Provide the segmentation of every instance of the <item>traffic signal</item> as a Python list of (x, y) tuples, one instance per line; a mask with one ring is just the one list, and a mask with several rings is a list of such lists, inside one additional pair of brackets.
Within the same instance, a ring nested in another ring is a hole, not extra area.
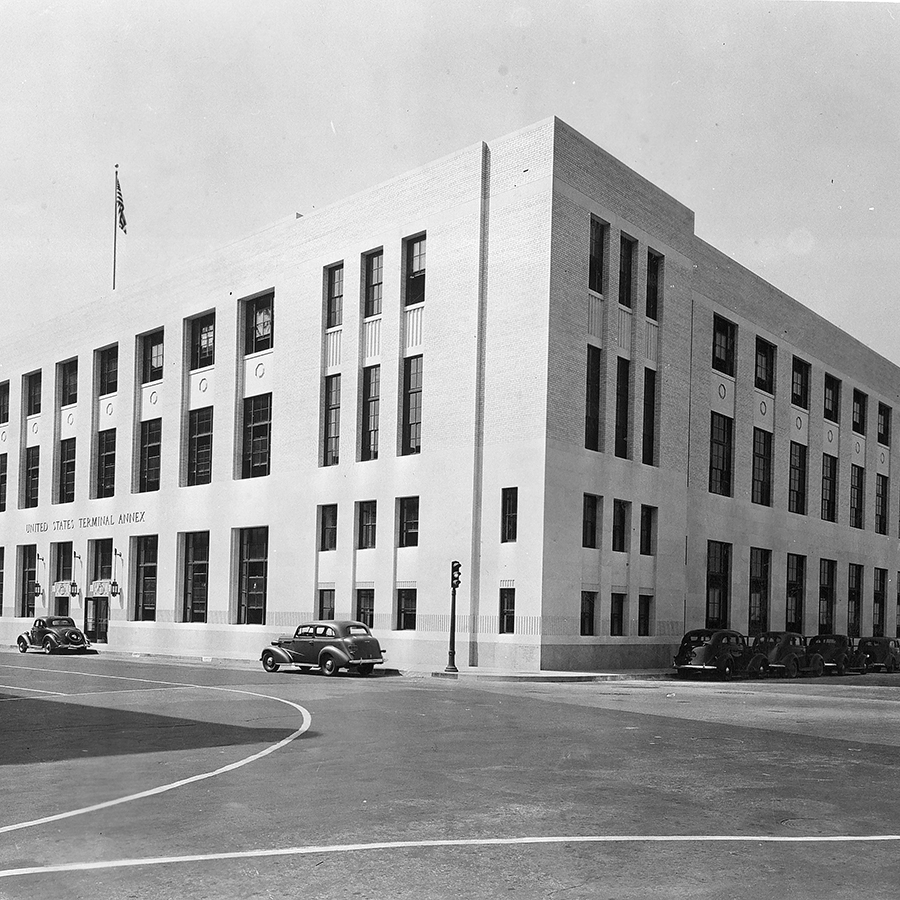
[(461, 562), (453, 560), (451, 564), (451, 587), (455, 589), (460, 587), (461, 581)]

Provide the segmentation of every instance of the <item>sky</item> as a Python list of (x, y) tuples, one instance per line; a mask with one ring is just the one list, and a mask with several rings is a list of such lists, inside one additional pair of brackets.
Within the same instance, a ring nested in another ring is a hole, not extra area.
[(556, 115), (696, 212), (697, 235), (900, 365), (900, 138), (900, 3), (629, 0), (511, 2), (408, 0), (154, 0), (0, 0), (0, 311), (4, 323), (41, 320), (109, 294), (112, 274), (115, 164), (119, 169), (128, 226), (117, 242), (117, 283), (123, 286), (164, 274), (170, 266), (264, 229), (276, 221), (315, 209), (454, 151)]

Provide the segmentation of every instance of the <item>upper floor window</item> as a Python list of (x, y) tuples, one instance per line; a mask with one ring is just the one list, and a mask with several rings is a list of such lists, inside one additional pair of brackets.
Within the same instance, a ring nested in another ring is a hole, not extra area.
[(25, 376), (25, 390), (26, 412), (27, 416), (38, 415), (41, 411), (41, 403), (42, 379), (41, 372), (38, 371)]
[(337, 504), (328, 504), (320, 507), (320, 538), (319, 547), (320, 551), (329, 551), (336, 550), (337, 544)]
[(413, 547), (418, 546), (419, 522), (419, 496), (399, 498), (399, 547)]
[(590, 224), (589, 263), (589, 289), (601, 294), (604, 293), (604, 254), (606, 242), (607, 230), (606, 224), (592, 217)]
[(0, 384), (0, 424), (6, 424), (9, 420), (9, 382), (7, 381)]
[(877, 434), (878, 443), (888, 446), (890, 445), (891, 431), (891, 408), (883, 403), (879, 402), (878, 407)]
[(379, 250), (365, 255), (364, 276), (364, 318), (380, 315), (382, 310), (383, 264), (383, 251)]
[(164, 334), (162, 329), (143, 336), (141, 340), (142, 350), (142, 364), (141, 383), (144, 384), (162, 379), (163, 375), (164, 353)]
[(326, 270), (326, 329), (342, 325), (343, 287), (343, 280), (344, 268), (342, 263), (331, 267)]
[(865, 435), (866, 431), (867, 405), (867, 395), (859, 390), (854, 389), (853, 393), (852, 414), (852, 430), (857, 433)]
[(274, 293), (270, 293), (245, 301), (245, 355), (267, 350), (273, 347), (274, 333)]
[(215, 360), (215, 311), (191, 320), (191, 355), (190, 370), (194, 370), (213, 365)]
[(358, 549), (368, 549), (375, 548), (376, 544), (377, 510), (377, 503), (374, 499), (370, 501), (362, 501), (358, 503), (358, 526), (357, 545)]
[(757, 336), (756, 341), (755, 384), (757, 389), (773, 394), (775, 389), (775, 370), (776, 350), (775, 346)]
[(426, 252), (426, 238), (424, 234), (418, 237), (409, 239), (406, 244), (406, 278), (405, 305), (408, 306), (424, 302), (425, 298)]
[(78, 388), (78, 359), (73, 359), (60, 364), (59, 371), (59, 397), (60, 406), (67, 406), (77, 402)]
[(402, 432), (401, 455), (418, 454), (421, 450), (422, 398), (423, 359), (421, 355), (404, 359), (403, 374), (402, 418)]
[(99, 351), (97, 359), (98, 385), (98, 396), (116, 393), (118, 384), (118, 349), (115, 345)]
[(824, 409), (823, 414), (825, 419), (838, 423), (840, 420), (840, 403), (841, 381), (826, 372), (824, 384)]
[(714, 315), (713, 331), (712, 368), (733, 377), (735, 373), (735, 349), (736, 327), (733, 323), (717, 315)]
[(792, 366), (792, 384), (791, 403), (803, 409), (809, 409), (809, 392), (810, 370), (811, 368), (809, 363), (795, 356), (794, 355)]
[(272, 393), (245, 398), (244, 408), (242, 462), (242, 478), (264, 477), (270, 473), (271, 459)]
[(646, 309), (645, 314), (648, 319), (658, 320), (659, 316), (660, 284), (660, 279), (663, 257), (648, 249), (647, 260)]
[(502, 488), (501, 503), (501, 542), (515, 542), (517, 538), (517, 499), (518, 493), (516, 487)]
[(619, 299), (619, 304), (630, 309), (633, 305), (632, 298), (634, 267), (634, 251), (637, 243), (622, 233), (620, 243)]

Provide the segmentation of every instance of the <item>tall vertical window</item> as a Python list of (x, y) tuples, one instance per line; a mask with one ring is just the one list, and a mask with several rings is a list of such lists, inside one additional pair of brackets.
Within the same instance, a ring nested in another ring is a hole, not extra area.
[(103, 396), (117, 392), (118, 382), (118, 347), (114, 345), (97, 352), (97, 372), (98, 396)]
[(337, 549), (337, 520), (338, 508), (336, 504), (328, 504), (320, 507), (320, 530), (319, 551), (332, 551)]
[(142, 366), (141, 373), (141, 383), (144, 384), (162, 379), (164, 363), (164, 333), (162, 329), (141, 337)]
[(829, 634), (834, 633), (835, 584), (836, 560), (820, 559), (818, 634)]
[(642, 435), (642, 462), (647, 465), (656, 465), (656, 393), (657, 373), (655, 369), (645, 368), (644, 373), (643, 424)]
[(326, 329), (342, 325), (343, 289), (343, 281), (344, 269), (342, 264), (326, 269)]
[(42, 374), (40, 370), (25, 376), (24, 394), (25, 394), (26, 415), (31, 416), (40, 414), (42, 405)]
[(244, 401), (242, 464), (242, 478), (249, 478), (267, 476), (270, 472), (271, 454), (272, 394), (268, 393), (247, 398)]
[(807, 446), (791, 441), (790, 448), (790, 461), (788, 507), (790, 512), (806, 515), (807, 511)]
[(189, 486), (211, 483), (212, 446), (213, 436), (213, 406), (189, 411), (187, 461), (187, 482)]
[(59, 365), (59, 400), (60, 406), (67, 406), (77, 402), (78, 392), (78, 359), (72, 359)]
[(604, 252), (606, 240), (607, 225), (592, 217), (590, 224), (589, 263), (589, 289), (600, 294), (604, 294)]
[(615, 499), (613, 505), (612, 542), (612, 550), (618, 552), (628, 552), (628, 543), (629, 523), (631, 503), (623, 500)]
[(649, 636), (652, 632), (652, 622), (653, 616), (652, 611), (654, 599), (652, 595), (639, 595), (638, 602), (638, 636)]
[(879, 402), (878, 407), (877, 430), (877, 439), (879, 443), (886, 446), (890, 446), (891, 436), (891, 408), (883, 403)]
[(274, 339), (274, 292), (251, 299), (245, 301), (245, 319), (244, 323), (245, 355), (251, 354), (272, 348)]
[(357, 620), (371, 629), (374, 624), (374, 589), (367, 588), (365, 589), (357, 589), (356, 594), (356, 608), (355, 615)]
[(802, 555), (787, 553), (786, 591), (786, 613), (785, 626), (786, 630), (798, 633), (804, 633), (804, 611), (806, 564), (806, 557)]
[(616, 456), (622, 458), (629, 458), (628, 434), (630, 413), (629, 406), (630, 361), (622, 357), (617, 357), (616, 411), (615, 422), (615, 444), (614, 451)]
[(876, 477), (875, 508), (875, 532), (881, 534), (887, 534), (889, 487), (889, 481), (887, 476), (879, 474)]
[(215, 311), (191, 320), (190, 370), (195, 370), (213, 365), (215, 361)]
[(623, 593), (611, 593), (610, 616), (610, 636), (624, 636), (625, 632), (625, 621), (626, 595)]
[(583, 636), (593, 636), (595, 633), (596, 602), (597, 596), (597, 591), (581, 591), (580, 619), (580, 634)]
[(725, 374), (733, 377), (735, 373), (735, 353), (736, 325), (718, 315), (714, 315), (713, 326), (712, 368)]
[(423, 365), (423, 357), (420, 355), (403, 359), (403, 394), (401, 455), (418, 454), (421, 450), (422, 400)]
[(399, 547), (413, 547), (418, 546), (419, 528), (419, 497), (405, 497), (399, 499)]
[(517, 538), (517, 511), (518, 491), (517, 487), (502, 488), (501, 497), (501, 543), (515, 542)]
[(885, 635), (885, 612), (887, 577), (887, 570), (883, 568), (874, 568), (873, 611), (873, 636), (882, 637)]
[(365, 461), (378, 458), (380, 405), (380, 366), (375, 365), (363, 368), (362, 400), (361, 459)]
[(337, 465), (339, 460), (341, 389), (341, 378), (340, 374), (325, 376), (324, 393), (325, 407), (324, 411), (325, 415), (323, 441), (323, 466), (329, 466)]
[(837, 522), (838, 458), (828, 454), (823, 454), (822, 467), (821, 518), (826, 521)]
[(415, 630), (416, 625), (417, 589), (397, 589), (397, 630)]
[(364, 267), (364, 319), (382, 314), (383, 262), (383, 254), (381, 250), (366, 255)]
[(57, 490), (57, 503), (70, 503), (75, 501), (75, 467), (76, 459), (75, 455), (76, 445), (76, 438), (68, 438), (59, 442), (59, 472)]
[(515, 588), (501, 588), (500, 593), (499, 616), (499, 633), (504, 634), (512, 634), (515, 630)]
[[(62, 542), (51, 545), (51, 555), (54, 575), (53, 579), (54, 583), (64, 582), (71, 582), (73, 570), (73, 546), (72, 541)], [(67, 590), (64, 596), (56, 596), (54, 614), (61, 615), (69, 615), (69, 591)]]
[(646, 307), (645, 312), (647, 318), (655, 321), (659, 319), (660, 279), (663, 257), (648, 249), (647, 262)]
[(728, 496), (732, 496), (733, 440), (733, 419), (712, 411), (711, 419), (709, 465), (709, 492)]
[(161, 441), (162, 421), (160, 417), (155, 419), (141, 422), (138, 491), (143, 492), (157, 491), (160, 487), (161, 452)]
[(867, 417), (867, 402), (868, 398), (866, 394), (856, 389), (853, 390), (852, 411), (852, 430), (857, 433), (865, 435), (866, 431)]
[(91, 581), (104, 580), (112, 579), (113, 560), (113, 542), (111, 538), (107, 538), (90, 542), (93, 548), (91, 568), (92, 574)]
[(809, 410), (809, 404), (810, 364), (794, 355), (792, 365), (792, 378), (791, 403), (803, 409)]
[(705, 628), (728, 628), (731, 573), (731, 544), (714, 541), (709, 541), (707, 559), (707, 591)]
[(599, 534), (599, 524), (601, 497), (589, 494), (583, 494), (583, 547), (596, 549), (600, 547)]
[(865, 471), (863, 467), (856, 465), (851, 465), (850, 502), (850, 527), (864, 529), (865, 483)]
[(206, 622), (208, 609), (209, 565), (209, 531), (185, 533), (184, 554), (184, 608), (183, 621), (188, 622)]
[(358, 549), (370, 549), (375, 548), (376, 544), (377, 504), (375, 500), (358, 502), (357, 545)]
[(591, 450), (600, 450), (600, 410), (601, 388), (601, 352), (599, 348), (592, 345), (587, 345), (587, 354), (585, 420), (585, 448)]
[(825, 419), (837, 423), (840, 421), (840, 407), (841, 381), (826, 372), (824, 382), (824, 405), (823, 414)]
[(773, 394), (775, 389), (775, 370), (776, 348), (770, 343), (757, 336), (756, 341), (755, 374), (755, 385), (757, 389)]
[(24, 485), (23, 508), (29, 508), (37, 507), (39, 502), (40, 447), (26, 447), (24, 463)]
[(2, 609), (4, 596), (3, 587), (5, 572), (5, 548), (0, 546), (0, 609)]
[(424, 302), (425, 298), (426, 252), (426, 239), (425, 234), (406, 241), (406, 272), (405, 305), (408, 306)]
[(101, 498), (114, 496), (115, 490), (116, 433), (115, 428), (98, 432), (97, 439), (96, 480), (96, 497)]
[(641, 505), (640, 532), (640, 555), (656, 555), (657, 518), (658, 516), (658, 511), (657, 507), (646, 505)]
[(634, 253), (636, 242), (622, 234), (620, 241), (619, 295), (619, 304), (630, 309), (632, 305), (633, 280), (634, 272)]
[(7, 381), (0, 384), (0, 424), (7, 424), (9, 421), (9, 382)]
[(860, 637), (860, 625), (863, 585), (863, 566), (858, 564), (850, 564), (848, 574), (848, 608), (847, 635), (856, 638)]
[(769, 629), (769, 595), (771, 550), (751, 547), (750, 554), (748, 636), (755, 636)]
[(35, 587), (37, 583), (37, 545), (21, 545), (21, 564), (19, 590), (19, 606), (18, 615), (31, 618), (35, 616)]
[(139, 621), (156, 621), (157, 588), (158, 535), (139, 537), (135, 539), (136, 559), (135, 600), (135, 618)]
[(335, 593), (334, 589), (319, 589), (318, 595), (318, 606), (317, 615), (319, 619), (326, 620), (330, 620), (334, 619), (335, 602)]
[(8, 455), (5, 453), (0, 454), (0, 512), (6, 512), (7, 487), (8, 475)]
[(754, 503), (766, 506), (771, 506), (772, 450), (772, 434), (762, 429), (754, 428), (753, 437), (752, 480), (751, 500)]
[(238, 624), (266, 624), (268, 536), (268, 527), (256, 527), (239, 530), (239, 576), (237, 614)]

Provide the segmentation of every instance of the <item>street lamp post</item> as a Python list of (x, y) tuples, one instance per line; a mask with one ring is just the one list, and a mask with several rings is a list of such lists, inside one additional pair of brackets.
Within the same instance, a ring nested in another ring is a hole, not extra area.
[(458, 670), (455, 664), (455, 642), (456, 597), (456, 593), (461, 581), (460, 573), (461, 565), (459, 561), (454, 560), (451, 564), (451, 604), (449, 634), (448, 665), (444, 668), (446, 673), (457, 673)]

